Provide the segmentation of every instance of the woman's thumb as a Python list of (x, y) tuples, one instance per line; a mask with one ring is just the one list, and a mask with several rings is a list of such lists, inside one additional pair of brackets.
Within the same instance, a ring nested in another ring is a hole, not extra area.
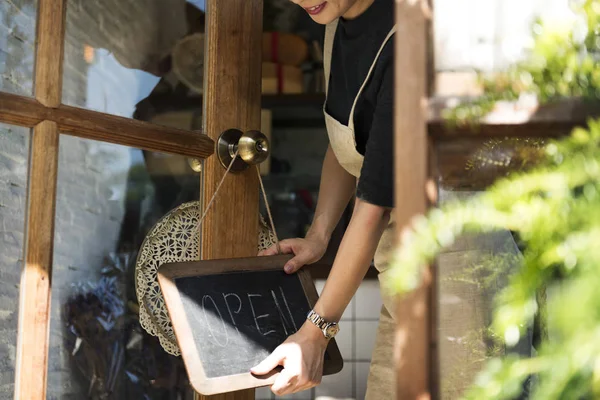
[(251, 368), (251, 373), (258, 375), (264, 375), (268, 373), (278, 366), (279, 366), (283, 358), (279, 353), (277, 349), (272, 353), (259, 364)]
[(297, 271), (306, 264), (307, 260), (307, 259), (306, 255), (300, 254), (298, 254), (287, 262), (284, 267), (285, 272), (289, 274), (295, 273)]

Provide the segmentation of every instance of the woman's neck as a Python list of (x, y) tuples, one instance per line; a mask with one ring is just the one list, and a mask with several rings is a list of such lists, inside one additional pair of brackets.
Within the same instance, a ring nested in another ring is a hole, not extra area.
[(356, 18), (362, 14), (372, 5), (375, 0), (357, 0), (348, 10), (342, 17), (347, 20), (351, 20)]

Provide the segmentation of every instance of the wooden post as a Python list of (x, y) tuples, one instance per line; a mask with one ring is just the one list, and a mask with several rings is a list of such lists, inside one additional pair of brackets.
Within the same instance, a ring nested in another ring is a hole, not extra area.
[[(427, 55), (426, 15), (429, 9), (426, 0), (396, 0), (396, 22), (398, 26), (395, 57), (395, 186), (396, 202), (395, 217), (397, 221), (399, 234), (415, 215), (425, 213), (427, 206), (427, 200), (425, 192), (427, 176)], [(422, 400), (431, 399), (430, 369), (431, 365), (430, 351), (431, 325), (430, 301), (432, 278), (431, 268), (424, 271), (422, 287), (399, 299), (396, 311), (397, 327), (395, 349), (397, 372), (397, 398), (405, 400), (417, 399)]]
[[(207, 26), (206, 30), (204, 114), (204, 132), (215, 141), (224, 130), (235, 128), (243, 130), (260, 129), (261, 105), (261, 76), (262, 22), (263, 5), (261, 0), (208, 0), (206, 14)], [(228, 176), (220, 190), (211, 210), (204, 221), (202, 229), (202, 259), (214, 259), (256, 255), (258, 236), (258, 175), (253, 166), (244, 172)], [(225, 171), (215, 155), (205, 161), (203, 197), (205, 205), (213, 195), (217, 185)], [(254, 400), (254, 389), (209, 397), (212, 400)], [(198, 394), (196, 399), (210, 399)]]
[[(22, 400), (40, 400), (46, 398), (51, 286), (57, 175), (59, 131), (57, 122), (43, 121), (34, 127), (31, 147), (25, 258), (25, 265), (21, 280), (18, 335), (15, 398)], [(65, 0), (39, 0), (38, 14), (35, 80), (35, 96), (38, 101), (48, 107), (57, 107), (61, 104), (62, 82), (62, 69), (65, 13)]]

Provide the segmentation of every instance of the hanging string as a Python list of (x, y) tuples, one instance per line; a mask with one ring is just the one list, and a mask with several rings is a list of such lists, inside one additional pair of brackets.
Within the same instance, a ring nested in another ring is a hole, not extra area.
[[(261, 189), (265, 203), (270, 224), (274, 234), (275, 242), (277, 248), (278, 254), (282, 254), (278, 237), (275, 227), (273, 219), (266, 192), (260, 172), (259, 166), (256, 164), (256, 169), (258, 176)], [(237, 149), (234, 155), (223, 176), (217, 186), (214, 193), (206, 207), (199, 221), (199, 228), (201, 231), (202, 224), (220, 189), (231, 169), (238, 156), (238, 152)]]
[(267, 196), (266, 192), (260, 172), (259, 166), (256, 164), (256, 169), (258, 176), (262, 193), (264, 200), (266, 206), (267, 212), (273, 233), (274, 234), (275, 242), (278, 254), (282, 254), (278, 237), (275, 227)]
[(238, 155), (237, 149), (234, 155), (223, 176), (217, 186), (214, 193), (206, 207), (198, 223), (200, 231), (200, 237), (202, 237), (201, 230), (203, 221), (205, 218), (221, 187), (225, 179), (233, 166), (233, 165), (236, 160)]

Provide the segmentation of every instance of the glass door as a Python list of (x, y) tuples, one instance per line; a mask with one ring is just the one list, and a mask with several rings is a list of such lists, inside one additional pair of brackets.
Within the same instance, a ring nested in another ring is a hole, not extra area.
[[(213, 157), (203, 162), (204, 183), (190, 165), (190, 159), (203, 160), (214, 153), (214, 140), (227, 128), (247, 130), (260, 128), (260, 55), (262, 3), (233, 0), (214, 2), (175, 0), (137, 0), (92, 2), (80, 0), (1, 0), (0, 9), (3, 33), (0, 37), (3, 60), (0, 67), (0, 236), (3, 251), (0, 260), (0, 325), (5, 334), (0, 345), (0, 356), (7, 361), (0, 366), (0, 399), (62, 399), (105, 398), (192, 399), (181, 359), (164, 352), (158, 339), (140, 326), (134, 267), (137, 253), (150, 228), (172, 208), (212, 195), (224, 170)], [(205, 221), (201, 251), (204, 257), (244, 256), (256, 253), (258, 213), (258, 187), (255, 175), (240, 174), (227, 181), (222, 190), (237, 201), (218, 203)], [(171, 107), (158, 113), (151, 104), (158, 99), (170, 101)], [(240, 398), (253, 398), (253, 391), (234, 395)]]

